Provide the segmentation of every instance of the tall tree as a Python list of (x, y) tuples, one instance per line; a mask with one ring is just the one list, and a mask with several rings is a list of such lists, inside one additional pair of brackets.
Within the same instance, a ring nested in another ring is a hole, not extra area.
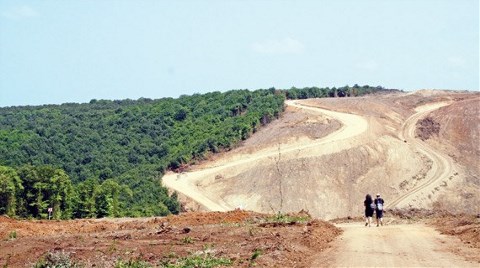
[(10, 216), (15, 216), (17, 208), (17, 197), (23, 189), (20, 179), (14, 169), (9, 167), (0, 166), (0, 214), (6, 214)]

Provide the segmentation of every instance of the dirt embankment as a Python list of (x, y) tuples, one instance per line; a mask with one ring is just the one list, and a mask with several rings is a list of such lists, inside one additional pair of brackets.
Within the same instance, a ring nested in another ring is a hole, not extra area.
[(461, 212), (471, 214), (476, 214), (480, 213), (480, 145), (479, 141), (480, 137), (480, 93), (472, 94), (467, 98), (461, 95), (456, 97), (456, 101), (450, 105), (432, 112), (429, 117), (440, 126), (438, 135), (434, 135), (429, 139), (426, 142), (440, 152), (450, 157), (452, 161), (460, 166), (459, 177), (458, 181), (455, 186), (445, 188), (440, 195), (437, 200), (441, 208), (456, 213)]
[[(228, 212), (188, 213), (176, 216), (136, 219), (110, 219), (59, 221), (21, 221), (0, 217), (0, 265), (10, 267), (30, 267), (49, 252), (69, 255), (71, 260), (90, 267), (113, 267), (119, 259), (126, 261), (133, 260), (145, 261), (153, 265), (172, 264), (187, 257), (212, 258), (222, 258), (230, 260), (233, 267), (247, 267), (253, 265), (260, 267), (276, 267), (280, 264), (290, 267), (307, 267), (312, 260), (311, 256), (326, 249), (341, 231), (331, 224), (318, 220), (309, 220), (305, 213), (279, 217), (245, 211), (236, 210)], [(299, 223), (298, 219), (307, 220)]]

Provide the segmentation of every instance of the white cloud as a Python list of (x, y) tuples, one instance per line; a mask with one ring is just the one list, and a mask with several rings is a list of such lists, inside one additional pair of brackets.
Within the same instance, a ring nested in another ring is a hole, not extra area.
[(260, 42), (256, 42), (251, 45), (252, 50), (258, 53), (265, 54), (299, 54), (304, 51), (305, 47), (300, 41), (290, 38), (286, 38), (279, 40), (268, 40)]
[(39, 16), (39, 13), (31, 7), (27, 5), (23, 5), (21, 6), (13, 7), (1, 13), (2, 17), (9, 19), (15, 19), (13, 20), (27, 18), (31, 18)]
[(464, 67), (466, 64), (466, 62), (464, 58), (455, 56), (450, 56), (452, 57), (448, 57), (447, 60), (450, 65), (454, 67)]
[(358, 69), (368, 70), (369, 71), (374, 71), (378, 69), (379, 68), (379, 64), (374, 60), (367, 60), (367, 61), (355, 64)]

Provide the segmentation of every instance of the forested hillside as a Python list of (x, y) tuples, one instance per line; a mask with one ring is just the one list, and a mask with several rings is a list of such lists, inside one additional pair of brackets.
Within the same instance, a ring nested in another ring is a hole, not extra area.
[(121, 216), (144, 216), (177, 213), (180, 209), (176, 194), (169, 196), (166, 188), (162, 187), (160, 179), (166, 169), (182, 169), (185, 165), (204, 158), (207, 154), (229, 149), (240, 141), (249, 137), (260, 126), (268, 123), (282, 113), (285, 99), (339, 96), (357, 96), (385, 89), (380, 87), (358, 86), (353, 87), (331, 88), (293, 88), (289, 90), (234, 90), (223, 93), (217, 92), (153, 100), (144, 98), (137, 100), (93, 100), (84, 104), (68, 103), (60, 105), (29, 106), (0, 108), (0, 212), (18, 216), (44, 218), (49, 207), (54, 207), (54, 218)]
[[(54, 206), (55, 186), (50, 176), (38, 171), (52, 169), (50, 173), (61, 173), (71, 179), (74, 191), (67, 187), (65, 191), (75, 193), (77, 197), (69, 196), (68, 213), (61, 217), (164, 215), (170, 212), (177, 213), (179, 208), (175, 197), (168, 196), (166, 189), (160, 185), (160, 179), (166, 168), (178, 169), (195, 159), (202, 159), (207, 153), (229, 148), (252, 133), (262, 124), (267, 124), (283, 110), (284, 96), (272, 90), (240, 90), (183, 96), (177, 99), (168, 98), (156, 100), (147, 99), (114, 101), (94, 100), (87, 104), (70, 104), (0, 108), (0, 165), (12, 168), (0, 176), (0, 180), (7, 180), (6, 173), (19, 175), (19, 179), (9, 179), (13, 184), (17, 185), (15, 194), (17, 207), (22, 201), (29, 200), (26, 204), (39, 203), (28, 209), (15, 209), (23, 216), (45, 216), (46, 207)], [(117, 201), (117, 209), (101, 212), (102, 206), (94, 202), (111, 202), (103, 207), (112, 207)], [(120, 197), (115, 199), (112, 193), (105, 196), (103, 201), (98, 198), (102, 191), (113, 192)], [(18, 181), (28, 182), (36, 189), (27, 190), (24, 182), (22, 191)], [(8, 190), (3, 190), (3, 200), (7, 200)], [(116, 188), (107, 191), (101, 188)], [(7, 211), (6, 206), (0, 213)]]

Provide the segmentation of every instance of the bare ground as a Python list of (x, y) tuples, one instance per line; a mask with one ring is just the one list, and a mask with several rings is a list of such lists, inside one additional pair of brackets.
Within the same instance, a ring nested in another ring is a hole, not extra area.
[[(308, 219), (308, 213), (302, 212), (290, 215), (290, 220), (284, 221), (277, 216), (238, 210), (227, 212), (191, 212), (176, 216), (134, 219), (92, 219), (64, 221), (20, 221), (0, 216), (0, 264), (4, 267), (30, 267), (50, 253), (68, 255), (71, 261), (90, 267), (113, 267), (117, 261), (141, 260), (157, 266), (175, 263), (183, 258), (197, 256), (229, 259), (232, 267), (282, 267), (395, 266), (477, 267), (480, 263), (480, 220), (477, 216), (455, 215), (445, 212), (420, 209), (387, 210), (384, 227), (365, 227), (361, 218), (335, 220), (335, 225), (319, 220)], [(16, 232), (16, 238), (8, 238), (12, 232)]]
[[(303, 222), (288, 221), (284, 222), (277, 220), (271, 216), (252, 212), (236, 210), (228, 212), (211, 212), (207, 213), (195, 212), (175, 216), (137, 219), (110, 219), (59, 221), (21, 221), (0, 217), (0, 238), (0, 266), (5, 267), (30, 267), (50, 253), (69, 255), (71, 260), (87, 267), (113, 267), (117, 261), (141, 260), (157, 266), (175, 263), (185, 257), (198, 256), (230, 259), (232, 267), (248, 267), (254, 265), (261, 267), (307, 267), (316, 253), (325, 250), (341, 231), (329, 223), (318, 220), (307, 220)], [(300, 212), (292, 217), (304, 217), (309, 215)], [(12, 232), (16, 232), (16, 238), (8, 238)], [(258, 257), (252, 257), (257, 251)]]
[[(366, 227), (357, 223), (345, 224), (337, 225), (345, 231), (333, 244), (327, 251), (318, 255), (317, 260), (312, 265), (312, 267), (428, 267), (478, 267), (479, 262), (472, 260), (468, 260), (455, 251), (455, 249), (462, 248), (463, 244), (457, 239), (440, 234), (432, 228), (423, 224), (395, 225), (387, 225), (379, 227)], [(478, 249), (474, 252), (478, 253)]]

